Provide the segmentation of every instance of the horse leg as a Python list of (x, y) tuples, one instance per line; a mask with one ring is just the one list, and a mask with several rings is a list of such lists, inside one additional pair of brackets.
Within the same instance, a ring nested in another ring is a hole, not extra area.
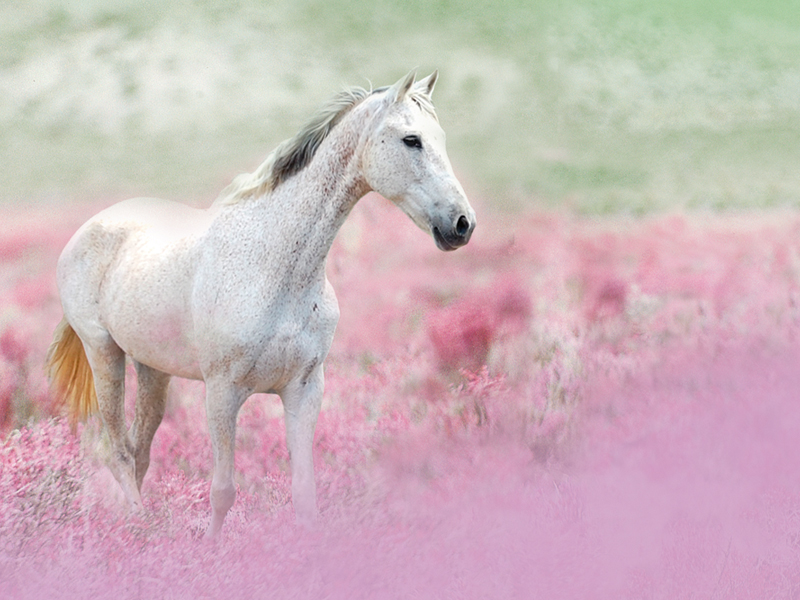
[(321, 364), (315, 368), (307, 379), (294, 381), (280, 394), (284, 407), (287, 445), (290, 457), (292, 478), (292, 499), (297, 524), (312, 527), (317, 518), (316, 491), (312, 450), (314, 434), (321, 406), (324, 384), (324, 376)]
[(134, 421), (128, 436), (134, 450), (135, 466), (135, 476), (137, 488), (141, 494), (142, 483), (150, 463), (150, 454), (151, 444), (156, 431), (162, 421), (165, 411), (168, 384), (170, 380), (170, 375), (147, 366), (135, 361), (135, 366), (137, 374), (137, 394)]
[(205, 538), (216, 538), (220, 533), (226, 514), (235, 501), (236, 491), (234, 480), (234, 463), (236, 420), (238, 411), (248, 394), (229, 384), (206, 381), (206, 411), (213, 452), (214, 468), (210, 496), (212, 515), (209, 527), (205, 534)]
[(135, 478), (135, 464), (132, 446), (128, 438), (124, 410), (125, 354), (107, 333), (101, 339), (85, 345), (87, 356), (93, 372), (99, 412), (111, 444), (111, 452), (108, 462), (108, 467), (119, 483), (128, 501), (135, 510), (139, 510), (143, 507)]

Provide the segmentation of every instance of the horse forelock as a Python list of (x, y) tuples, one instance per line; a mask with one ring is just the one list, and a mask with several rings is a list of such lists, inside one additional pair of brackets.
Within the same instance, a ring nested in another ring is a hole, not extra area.
[(428, 95), (416, 90), (413, 90), (409, 92), (408, 96), (422, 111), (426, 113), (438, 122), (438, 117), (431, 99)]
[[(273, 190), (290, 177), (305, 168), (311, 161), (320, 146), (341, 119), (357, 105), (369, 96), (386, 92), (389, 88), (385, 87), (369, 90), (359, 87), (354, 87), (342, 91), (315, 113), (311, 120), (293, 137), (281, 143), (254, 172), (239, 175), (221, 192), (218, 202), (225, 204), (234, 204), (244, 199), (261, 196)], [(439, 121), (429, 96), (420, 90), (411, 88), (406, 96), (422, 110)]]

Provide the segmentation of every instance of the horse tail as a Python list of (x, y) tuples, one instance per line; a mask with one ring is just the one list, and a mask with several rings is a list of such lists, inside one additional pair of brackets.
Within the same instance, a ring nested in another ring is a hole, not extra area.
[(55, 330), (53, 340), (46, 357), (46, 368), (52, 390), (55, 392), (58, 404), (66, 407), (71, 426), (74, 430), (79, 420), (84, 421), (98, 410), (97, 400), (92, 371), (81, 340), (64, 317)]

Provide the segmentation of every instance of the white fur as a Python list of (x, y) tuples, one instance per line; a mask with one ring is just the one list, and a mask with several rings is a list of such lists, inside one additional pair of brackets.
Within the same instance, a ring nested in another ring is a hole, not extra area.
[[(238, 186), (205, 211), (156, 199), (132, 199), (113, 206), (93, 217), (73, 236), (59, 259), (57, 277), (65, 316), (82, 341), (93, 370), (99, 409), (113, 446), (110, 467), (134, 508), (141, 508), (140, 487), (149, 459), (150, 441), (163, 416), (164, 395), (169, 374), (206, 381), (206, 408), (214, 453), (214, 472), (211, 490), (212, 519), (207, 534), (216, 536), (235, 497), (233, 475), (236, 416), (243, 402), (254, 392), (277, 392), (283, 401), (292, 472), (292, 496), (298, 522), (312, 522), (317, 514), (311, 446), (323, 392), (323, 363), (330, 347), (339, 314), (337, 300), (325, 274), (325, 262), (334, 237), (357, 200), (372, 189), (392, 200), (424, 230), (451, 235), (443, 250), (466, 244), (476, 219), (445, 153), (444, 136), (429, 100), (437, 74), (414, 84), (413, 72), (388, 89), (359, 97), (337, 114), (299, 170), (274, 179), (268, 164), (248, 179), (246, 195)], [(140, 387), (134, 424), (128, 432), (123, 413), (124, 354), (135, 360)], [(402, 139), (412, 133), (421, 137), (423, 149), (409, 148)], [(274, 182), (260, 186), (257, 177)]]

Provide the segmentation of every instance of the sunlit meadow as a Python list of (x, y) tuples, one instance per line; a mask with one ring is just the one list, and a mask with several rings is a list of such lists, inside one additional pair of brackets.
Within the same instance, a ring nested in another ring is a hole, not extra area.
[[(370, 6), (301, 2), (270, 7), (247, 1), (220, 8), (207, 4), (15, 2), (0, 22), (0, 89), (0, 502), (0, 598), (758, 598), (796, 598), (800, 592), (800, 174), (800, 61), (797, 7), (774, 8), (741, 2), (640, 4), (618, 0), (603, 8), (590, 4), (376, 3)], [(131, 516), (103, 461), (104, 441), (96, 422), (69, 431), (42, 373), (43, 359), (61, 311), (53, 273), (58, 254), (77, 227), (94, 212), (127, 195), (160, 195), (205, 206), (236, 172), (252, 168), (342, 84), (390, 83), (415, 65), (442, 70), (435, 98), (454, 164), (478, 213), (478, 227), (469, 246), (445, 255), (393, 205), (373, 194), (360, 201), (335, 243), (327, 267), (343, 313), (326, 367), (326, 394), (314, 446), (321, 518), (314, 532), (294, 527), (280, 400), (254, 395), (240, 412), (236, 454), (238, 495), (219, 544), (200, 540), (208, 521), (211, 456), (200, 383), (174, 379), (143, 492), (145, 512)]]

